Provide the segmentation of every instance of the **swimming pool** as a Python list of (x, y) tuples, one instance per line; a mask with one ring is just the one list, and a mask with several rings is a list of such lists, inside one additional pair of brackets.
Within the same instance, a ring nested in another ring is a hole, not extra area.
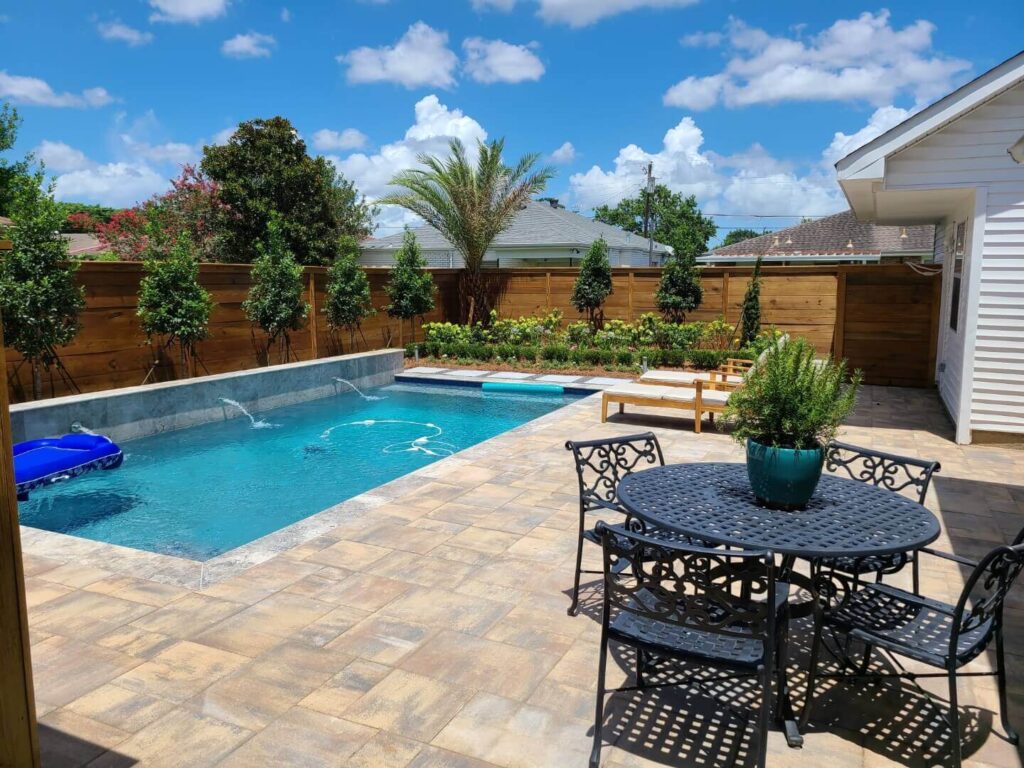
[(35, 492), (18, 506), (23, 525), (144, 550), (204, 561), (254, 540), (456, 452), (532, 420), (577, 399), (574, 395), (484, 393), (480, 388), (395, 384), (367, 391), (368, 400), (353, 392), (255, 414), (252, 421), (242, 417), (124, 442), (125, 462), (119, 470), (97, 472)]

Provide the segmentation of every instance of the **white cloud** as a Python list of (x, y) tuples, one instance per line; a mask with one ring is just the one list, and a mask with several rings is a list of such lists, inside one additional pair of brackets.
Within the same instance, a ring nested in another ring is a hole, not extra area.
[(852, 134), (848, 135), (842, 132), (836, 132), (830, 145), (823, 151), (823, 163), (830, 168), (840, 159), (902, 122), (912, 115), (915, 110), (908, 110), (889, 105), (878, 109), (873, 113), (867, 125)]
[(39, 78), (7, 74), (5, 70), (0, 70), (0, 98), (6, 98), (15, 103), (36, 106), (63, 107), (74, 107), (78, 108), (106, 106), (115, 100), (104, 87), (86, 88), (81, 94), (66, 92), (61, 93), (55, 92), (47, 82)]
[(567, 141), (551, 153), (549, 157), (552, 162), (558, 164), (568, 164), (574, 161), (577, 155), (574, 145), (571, 142)]
[(583, 27), (605, 18), (625, 12), (644, 8), (653, 9), (679, 8), (695, 4), (698, 0), (537, 0), (539, 7), (538, 14), (547, 22), (564, 23), (574, 27)]
[(291, 21), (292, 17), (290, 10), (286, 7), (281, 9), (280, 16), (281, 22), (287, 23)]
[(493, 83), (497, 82), (514, 83), (539, 80), (545, 71), (544, 65), (531, 49), (535, 44), (528, 46), (511, 44), (501, 40), (486, 40), (476, 36), (463, 41), (463, 48), (466, 54), (465, 70), (472, 79), (484, 83)]
[(65, 173), (57, 177), (55, 195), (58, 200), (72, 200), (119, 207), (129, 206), (167, 188), (169, 184), (167, 175), (158, 172), (145, 163), (112, 162)]
[(151, 42), (155, 38), (152, 33), (133, 28), (119, 21), (101, 22), (96, 25), (101, 37), (106, 40), (123, 42), (133, 47), (145, 45)]
[(696, 32), (684, 36), (680, 41), (682, 45), (689, 47), (718, 47), (722, 42), (724, 36), (718, 32)]
[(202, 149), (194, 145), (181, 142), (168, 142), (153, 144), (138, 140), (127, 134), (121, 134), (120, 139), (126, 152), (132, 156), (152, 161), (158, 163), (168, 163), (180, 165), (197, 161)]
[(878, 107), (892, 102), (901, 94), (910, 94), (917, 104), (924, 104), (950, 90), (956, 78), (971, 67), (969, 62), (932, 53), (933, 23), (920, 19), (899, 30), (890, 25), (890, 13), (885, 9), (876, 14), (864, 13), (854, 19), (841, 19), (806, 41), (797, 37), (774, 37), (737, 19), (731, 19), (725, 30), (732, 57), (722, 72), (707, 77), (689, 76), (672, 86), (664, 95), (664, 104), (699, 110), (721, 103), (731, 107), (786, 101), (865, 101)]
[[(420, 99), (415, 106), (415, 122), (405, 133), (403, 138), (383, 145), (375, 154), (355, 153), (344, 158), (328, 157), (347, 178), (354, 181), (358, 189), (370, 199), (379, 198), (390, 190), (390, 181), (397, 172), (418, 166), (417, 157), (420, 153), (433, 154), (447, 154), (449, 139), (458, 138), (466, 145), (471, 157), (475, 156), (476, 141), (486, 141), (487, 133), (477, 121), (457, 109), (452, 109), (441, 103), (437, 96), (432, 94)], [(384, 227), (416, 222), (415, 218), (400, 209), (389, 207), (381, 213), (380, 222)]]
[(221, 47), (222, 54), (231, 58), (250, 58), (269, 57), (276, 42), (274, 36), (253, 32), (238, 34), (224, 42)]
[(149, 0), (149, 4), (154, 10), (150, 17), (150, 21), (176, 23), (190, 23), (195, 24), (220, 17), (225, 13), (229, 4), (229, 0)]
[(33, 154), (43, 162), (47, 170), (56, 173), (62, 173), (79, 170), (90, 167), (92, 163), (83, 152), (63, 142), (44, 140), (33, 150)]
[(236, 127), (229, 127), (221, 130), (214, 135), (211, 143), (215, 145), (222, 145), (227, 144), (235, 132)]
[(449, 88), (455, 84), (454, 72), (458, 64), (457, 56), (447, 47), (448, 33), (438, 31), (421, 21), (413, 24), (393, 46), (383, 46), (378, 48), (362, 47), (337, 57), (338, 61), (347, 65), (347, 81), (353, 83), (395, 82), (409, 89), (427, 86)]
[(313, 146), (317, 149), (323, 151), (342, 151), (362, 148), (368, 142), (368, 137), (358, 130), (351, 127), (340, 132), (329, 129), (321, 129), (315, 132), (312, 137)]
[(471, 0), (472, 8), (477, 11), (495, 10), (503, 12), (509, 12), (515, 7), (517, 0)]

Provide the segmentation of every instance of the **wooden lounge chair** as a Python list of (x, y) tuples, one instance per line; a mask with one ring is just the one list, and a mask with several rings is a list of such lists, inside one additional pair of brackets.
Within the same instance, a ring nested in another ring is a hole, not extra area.
[(604, 391), (602, 397), (602, 422), (607, 422), (609, 404), (617, 403), (619, 413), (624, 413), (625, 404), (632, 405), (694, 411), (694, 431), (700, 434), (703, 415), (707, 413), (712, 424), (715, 413), (723, 413), (730, 394), (738, 385), (698, 380), (691, 386), (666, 386), (632, 382), (619, 385)]
[[(742, 384), (744, 377), (762, 361), (768, 353), (765, 349), (757, 359), (753, 360), (734, 358), (727, 358), (724, 363), (716, 369), (707, 371), (681, 371), (649, 370), (636, 379), (637, 383), (671, 386), (693, 387), (696, 381), (730, 384)], [(782, 335), (777, 341), (778, 347), (788, 342), (788, 335)]]

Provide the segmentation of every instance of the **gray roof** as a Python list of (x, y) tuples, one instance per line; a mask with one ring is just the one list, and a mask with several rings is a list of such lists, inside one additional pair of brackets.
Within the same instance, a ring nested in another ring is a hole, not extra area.
[(890, 226), (858, 221), (851, 210), (840, 213), (714, 249), (704, 259), (712, 257), (801, 255), (888, 254), (932, 252), (934, 247), (934, 225)]
[[(630, 233), (616, 227), (592, 220), (561, 207), (555, 208), (550, 203), (531, 200), (515, 218), (511, 226), (495, 238), (492, 248), (551, 247), (558, 246), (585, 249), (602, 236), (612, 249), (626, 249), (647, 250), (647, 240), (640, 235)], [(454, 250), (453, 246), (433, 227), (424, 225), (413, 229), (422, 250)], [(403, 233), (398, 233), (383, 238), (366, 240), (360, 246), (365, 250), (396, 250), (401, 244)], [(654, 249), (656, 253), (669, 253), (669, 247), (655, 241)]]

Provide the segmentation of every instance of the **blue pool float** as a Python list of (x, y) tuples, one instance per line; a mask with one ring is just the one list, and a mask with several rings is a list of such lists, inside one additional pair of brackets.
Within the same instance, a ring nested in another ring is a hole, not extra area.
[(120, 448), (106, 436), (87, 434), (69, 434), (61, 437), (37, 439), (15, 444), (13, 450), (16, 487), (19, 502), (27, 500), (29, 491), (61, 480), (73, 478), (97, 469), (109, 470), (119, 467), (123, 461), (123, 454)]

